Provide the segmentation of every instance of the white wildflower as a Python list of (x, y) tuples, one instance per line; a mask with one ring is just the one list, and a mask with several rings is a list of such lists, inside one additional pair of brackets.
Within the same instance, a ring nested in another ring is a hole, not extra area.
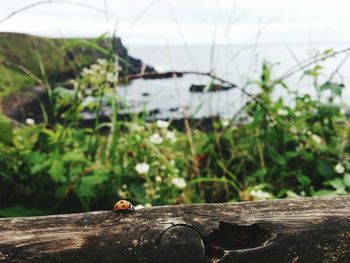
[(264, 191), (264, 185), (260, 185), (256, 185), (255, 186), (251, 188), (249, 192), (251, 197), (253, 197), (254, 200), (262, 200), (269, 199), (273, 198), (272, 194), (268, 192)]
[(91, 64), (91, 70), (97, 72), (95, 71), (99, 71), (101, 68), (101, 66), (97, 64), (93, 64), (92, 66)]
[(146, 163), (140, 163), (135, 166), (135, 171), (136, 169), (137, 173), (141, 174), (145, 174), (148, 173), (149, 169), (150, 171), (150, 165)]
[(278, 115), (283, 116), (284, 116), (288, 115), (288, 111), (285, 109), (278, 109), (277, 112)]
[(187, 185), (186, 181), (185, 180), (185, 179), (177, 177), (175, 178), (173, 178), (172, 181), (171, 181), (174, 186), (180, 189), (182, 189), (186, 187)]
[(159, 135), (161, 134), (156, 133), (152, 135), (149, 137), (150, 142), (154, 144), (161, 144), (163, 142), (163, 138)]
[(221, 120), (221, 123), (222, 127), (226, 127), (230, 125), (230, 121), (228, 119), (225, 119)]
[(156, 123), (158, 127), (164, 129), (168, 128), (168, 127), (170, 123), (166, 121), (161, 120), (157, 120), (157, 122)]
[(145, 129), (144, 127), (139, 125), (136, 123), (132, 123), (129, 125), (129, 129), (132, 131), (140, 132), (145, 130)]
[(135, 206), (135, 210), (137, 210), (145, 208), (145, 206), (141, 204), (139, 204)]
[(257, 188), (253, 188), (250, 192), (250, 195), (256, 200), (263, 200), (272, 198), (272, 195), (271, 194), (267, 192), (262, 190), (262, 189), (255, 187)]
[(270, 121), (268, 124), (270, 128), (271, 126), (271, 128), (277, 125), (277, 122), (274, 120)]
[(297, 134), (298, 133), (298, 129), (294, 126), (290, 127), (289, 131), (294, 134)]
[(25, 121), (27, 125), (34, 125), (35, 124), (35, 120), (31, 118), (27, 118)]
[(97, 63), (101, 65), (105, 65), (109, 62), (107, 60), (103, 58), (99, 58), (98, 60), (97, 58)]
[(95, 75), (94, 75), (90, 76), (90, 77), (89, 81), (93, 83), (100, 81), (99, 80), (99, 76)]
[(287, 191), (286, 194), (287, 194), (287, 198), (300, 198), (300, 196), (296, 193), (292, 191)]
[(156, 182), (162, 182), (162, 178), (160, 176), (156, 176), (155, 178)]
[(267, 119), (265, 120), (269, 122), (268, 123), (269, 127), (273, 127), (277, 125), (277, 123), (274, 117), (269, 115), (266, 115), (265, 119)]
[(303, 114), (299, 111), (296, 111), (295, 114), (296, 117), (299, 117)]
[(93, 106), (94, 105), (96, 101), (95, 97), (91, 96), (88, 96), (82, 101), (81, 106), (84, 108), (89, 106)]
[(83, 68), (82, 73), (83, 77), (84, 76), (88, 75), (92, 73), (92, 70), (87, 68)]
[(116, 75), (110, 72), (108, 72), (106, 76), (106, 79), (107, 81), (112, 83), (117, 81)]
[(128, 193), (127, 191), (122, 189), (118, 189), (118, 191), (117, 192), (119, 197), (125, 199), (127, 197)]
[(313, 141), (319, 144), (323, 143), (322, 142), (322, 138), (319, 136), (315, 134), (312, 134), (311, 137)]
[(177, 139), (175, 133), (171, 131), (167, 131), (166, 134), (165, 138), (166, 137), (170, 142), (176, 142)]
[(344, 166), (340, 163), (338, 163), (334, 168), (335, 172), (339, 174), (345, 173), (344, 172), (345, 170)]

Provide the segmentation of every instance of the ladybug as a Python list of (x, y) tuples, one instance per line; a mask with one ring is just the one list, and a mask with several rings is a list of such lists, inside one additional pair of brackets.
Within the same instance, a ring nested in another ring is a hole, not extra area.
[(134, 209), (134, 207), (129, 201), (125, 200), (121, 200), (117, 202), (116, 202), (114, 206), (114, 209), (112, 209), (116, 212), (125, 211), (133, 211)]

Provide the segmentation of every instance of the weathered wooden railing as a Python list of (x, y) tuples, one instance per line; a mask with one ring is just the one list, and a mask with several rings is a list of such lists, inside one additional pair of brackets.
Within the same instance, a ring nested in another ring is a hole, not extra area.
[(308, 262), (350, 262), (350, 197), (338, 197), (334, 198), (282, 200), (228, 204), (209, 204), (182, 206), (167, 206), (144, 209), (128, 213), (114, 213), (110, 211), (39, 217), (0, 219), (0, 262), (192, 262)]

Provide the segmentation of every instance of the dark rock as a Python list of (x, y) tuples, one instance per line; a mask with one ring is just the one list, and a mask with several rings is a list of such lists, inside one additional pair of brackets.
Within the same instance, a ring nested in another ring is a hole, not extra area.
[(150, 73), (143, 76), (143, 79), (163, 79), (170, 78), (183, 77), (183, 73), (179, 72), (170, 72), (160, 73), (154, 72), (156, 73)]
[(127, 83), (134, 80), (139, 79), (151, 80), (154, 79), (161, 79), (178, 78), (183, 77), (184, 74), (181, 72), (172, 72), (174, 71), (161, 73), (154, 71), (153, 72), (151, 68), (148, 72), (143, 73), (143, 72), (136, 74), (130, 74), (125, 77), (120, 78), (119, 81), (122, 83)]
[(236, 87), (236, 85), (230, 85), (214, 84), (210, 84), (209, 87), (206, 85), (200, 85), (192, 84), (190, 88), (190, 92), (213, 92), (224, 91), (229, 90)]
[[(127, 48), (123, 45), (121, 39), (119, 38), (114, 38), (116, 39), (112, 39), (112, 49), (113, 53), (118, 55), (121, 59), (120, 59), (119, 63), (122, 69), (121, 76), (125, 76), (129, 74), (135, 74), (143, 72), (156, 72), (156, 70), (152, 67), (143, 63), (140, 59), (137, 59), (129, 55)], [(106, 48), (108, 48), (111, 44), (111, 40), (109, 39), (105, 39), (100, 42), (100, 45)]]
[(43, 114), (42, 110), (49, 108), (49, 99), (46, 87), (40, 86), (36, 86), (34, 87), (25, 89), (19, 93), (13, 94), (3, 99), (1, 102), (2, 113), (13, 119), (18, 121), (23, 122), (28, 118), (32, 118), (37, 122), (41, 122), (43, 119)]
[(178, 107), (173, 107), (168, 110), (171, 112), (175, 112), (179, 111), (180, 108)]

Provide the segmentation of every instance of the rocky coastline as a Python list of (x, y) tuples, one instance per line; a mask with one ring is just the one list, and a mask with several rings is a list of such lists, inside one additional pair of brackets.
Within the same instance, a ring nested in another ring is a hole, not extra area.
[[(85, 39), (51, 39), (39, 37), (16, 33), (0, 33), (0, 63), (10, 68), (14, 65), (20, 65), (25, 69), (30, 69), (33, 75), (41, 75), (40, 63), (35, 63), (35, 54), (40, 53), (42, 61), (41, 62), (45, 68), (48, 83), (62, 83), (67, 80), (73, 78), (79, 74), (80, 69), (94, 63), (97, 58), (106, 57), (110, 55), (117, 55), (119, 58), (119, 63), (121, 67), (121, 76), (143, 72), (155, 73), (156, 71), (152, 66), (145, 64), (139, 59), (130, 56), (127, 49), (123, 44), (120, 38), (108, 39), (102, 39), (97, 41)], [(1, 112), (9, 117), (19, 121), (23, 121), (27, 118), (35, 117), (40, 119), (42, 114), (42, 106), (46, 107), (49, 103), (47, 91), (44, 85), (32, 85), (15, 91), (9, 95), (2, 98), (0, 102)], [(51, 55), (55, 61), (50, 63)], [(110, 54), (105, 53), (109, 50)], [(93, 48), (92, 45), (98, 45)]]

